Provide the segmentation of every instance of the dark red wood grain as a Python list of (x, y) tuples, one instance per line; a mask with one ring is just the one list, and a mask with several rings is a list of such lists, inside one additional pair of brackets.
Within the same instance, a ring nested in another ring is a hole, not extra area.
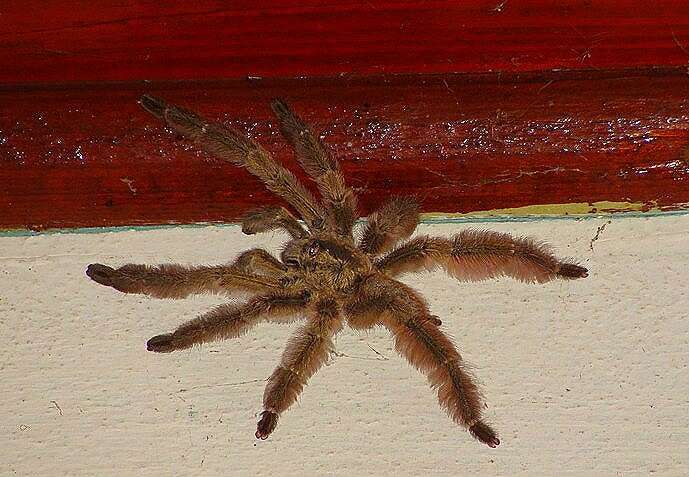
[(570, 69), (601, 69), (656, 66), (686, 66), (689, 62), (689, 5), (686, 0), (655, 1), (641, 0), (535, 0), (443, 1), (313, 0), (243, 0), (239, 1), (197, 0), (192, 2), (36, 0), (0, 2), (0, 83), (241, 78), (248, 76), (278, 77), (333, 76), (340, 74), (436, 73)]
[(392, 193), (415, 194), (422, 199), (424, 211), (463, 212), (540, 204), (605, 201), (630, 201), (672, 209), (689, 202), (689, 162), (686, 150), (689, 140), (689, 77), (683, 69), (618, 72), (584, 72), (526, 74), (428, 75), (219, 81), (215, 82), (122, 83), (2, 87), (0, 96), (0, 228), (31, 228), (234, 221), (249, 209), (275, 200), (245, 171), (207, 159), (185, 143), (173, 138), (136, 104), (143, 92), (156, 94), (246, 131), (293, 168), (294, 160), (276, 130), (267, 105), (271, 97), (284, 96), (318, 130), (342, 162), (345, 175), (361, 196), (361, 211), (366, 213)]

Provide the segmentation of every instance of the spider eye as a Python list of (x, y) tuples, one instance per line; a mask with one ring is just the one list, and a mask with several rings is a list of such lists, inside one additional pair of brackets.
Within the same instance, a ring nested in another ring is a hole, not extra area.
[(308, 252), (309, 256), (314, 257), (318, 253), (320, 249), (317, 243), (312, 243), (308, 250)]

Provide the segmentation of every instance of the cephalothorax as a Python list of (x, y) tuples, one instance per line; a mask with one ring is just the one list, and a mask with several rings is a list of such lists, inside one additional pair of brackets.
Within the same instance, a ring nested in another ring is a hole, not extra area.
[(460, 280), (469, 281), (508, 276), (527, 282), (543, 282), (556, 278), (570, 279), (587, 277), (586, 268), (555, 258), (544, 244), (491, 231), (465, 230), (450, 238), (419, 236), (398, 245), (413, 234), (420, 216), (416, 202), (409, 198), (393, 198), (368, 217), (361, 238), (355, 239), (352, 229), (357, 216), (355, 194), (345, 183), (338, 164), (304, 122), (280, 99), (271, 103), (284, 136), (293, 146), (302, 169), (316, 182), (322, 199), (318, 200), (286, 169), (274, 161), (264, 148), (236, 130), (207, 121), (192, 112), (150, 96), (141, 97), (142, 106), (176, 132), (188, 138), (213, 155), (246, 168), (299, 214), (304, 226), (284, 207), (267, 207), (248, 214), (241, 223), (247, 235), (281, 228), (291, 236), (279, 259), (262, 249), (248, 250), (229, 265), (190, 267), (173, 264), (154, 266), (128, 264), (115, 269), (101, 264), (89, 264), (86, 274), (99, 283), (127, 293), (141, 293), (160, 298), (182, 298), (195, 293), (227, 293), (248, 292), (255, 295), (242, 305), (223, 304), (178, 327), (174, 332), (153, 337), (147, 343), (148, 351), (169, 352), (214, 340), (237, 337), (261, 321), (288, 322), (303, 318), (304, 324), (288, 342), (280, 363), (268, 380), (255, 437), (265, 439), (275, 429), (279, 416), (295, 401), (309, 378), (324, 364), (333, 349), (332, 337), (346, 324), (357, 330), (382, 325), (392, 333), (397, 351), (424, 374), (437, 393), (440, 404), (455, 422), (467, 428), (476, 439), (494, 448), (500, 442), (494, 430), (483, 420), (481, 396), (452, 341), (440, 330), (441, 320), (429, 312), (427, 304), (414, 290), (394, 279), (400, 274), (440, 268)]

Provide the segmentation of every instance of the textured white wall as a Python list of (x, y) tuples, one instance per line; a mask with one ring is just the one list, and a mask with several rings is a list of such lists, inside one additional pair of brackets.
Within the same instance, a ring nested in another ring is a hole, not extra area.
[[(501, 433), (502, 443), (496, 450), (480, 445), (442, 413), (424, 378), (394, 353), (388, 333), (381, 329), (364, 334), (346, 330), (337, 339), (338, 356), (310, 381), (299, 403), (284, 415), (275, 433), (265, 442), (253, 438), (265, 380), (277, 362), (291, 327), (263, 324), (243, 338), (167, 355), (145, 352), (145, 341), (222, 301), (222, 297), (201, 297), (175, 302), (121, 294), (87, 280), (83, 272), (88, 263), (162, 262), (211, 263), (226, 261), (255, 244), (277, 251), (284, 236), (243, 237), (238, 226), (0, 238), (0, 417), (0, 474), (5, 475), (385, 475), (456, 475), (466, 473), (551, 475), (567, 471), (580, 475), (689, 474), (689, 331), (687, 282), (689, 278), (689, 215), (648, 218), (614, 218), (590, 249), (591, 238), (608, 219), (487, 224), (485, 228), (531, 235), (550, 241), (561, 255), (581, 258), (592, 274), (587, 280), (531, 286), (506, 280), (463, 285), (438, 273), (404, 279), (423, 293), (480, 379), (488, 402), (487, 416)], [(464, 225), (425, 225), (419, 232), (449, 235)]]

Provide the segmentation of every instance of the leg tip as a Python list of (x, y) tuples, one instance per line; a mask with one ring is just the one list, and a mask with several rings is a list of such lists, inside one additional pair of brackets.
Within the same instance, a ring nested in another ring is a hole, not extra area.
[(86, 271), (86, 275), (94, 281), (105, 286), (112, 286), (113, 282), (112, 277), (115, 270), (111, 267), (97, 263), (88, 265)]
[(588, 277), (588, 270), (585, 268), (578, 265), (572, 264), (562, 264), (558, 270), (557, 275), (563, 278), (569, 279), (573, 279), (584, 278)]
[(492, 448), (496, 447), (501, 443), (495, 432), (491, 427), (484, 423), (479, 421), (469, 428), (470, 433), (478, 440)]
[(160, 353), (168, 353), (174, 351), (173, 340), (173, 334), (164, 334), (162, 335), (158, 335), (148, 340), (147, 345), (147, 350), (150, 351)]
[(147, 111), (153, 115), (159, 118), (163, 118), (164, 112), (166, 107), (166, 103), (161, 99), (148, 95), (142, 95), (139, 101), (140, 105)]
[(255, 435), (257, 439), (265, 440), (274, 430), (277, 425), (278, 417), (276, 413), (269, 411), (263, 411), (260, 420), (257, 425), (257, 429)]
[(285, 101), (281, 98), (274, 98), (271, 102), (271, 107), (276, 115), (283, 116), (289, 113), (289, 107)]

